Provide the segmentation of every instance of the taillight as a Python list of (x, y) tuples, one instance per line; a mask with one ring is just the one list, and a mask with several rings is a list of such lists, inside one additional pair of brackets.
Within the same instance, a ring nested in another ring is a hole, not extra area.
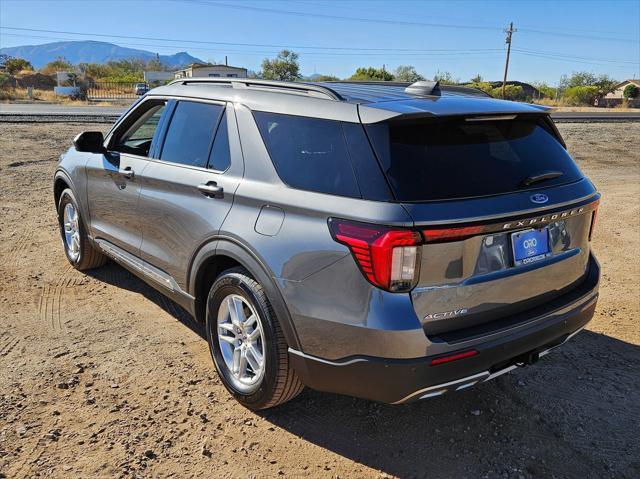
[(485, 227), (479, 225), (477, 226), (470, 226), (447, 228), (432, 228), (426, 229), (422, 232), (427, 243), (441, 242), (445, 242), (457, 240), (463, 240), (481, 233)]
[(419, 232), (403, 229), (397, 229), (333, 218), (329, 218), (329, 224), (330, 232), (335, 240), (348, 246), (361, 270), (369, 281), (376, 286), (394, 292), (409, 291), (416, 285), (419, 275), (421, 237)]

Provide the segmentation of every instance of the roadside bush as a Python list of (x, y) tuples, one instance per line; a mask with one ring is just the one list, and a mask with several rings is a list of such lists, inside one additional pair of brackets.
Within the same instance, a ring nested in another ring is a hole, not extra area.
[(1, 72), (0, 73), (0, 88), (11, 86), (12, 86), (11, 75), (7, 73)]
[(567, 105), (574, 106), (589, 106), (593, 105), (594, 101), (598, 96), (599, 90), (597, 86), (575, 86), (567, 89), (564, 93), (564, 100)]
[(56, 85), (56, 80), (52, 76), (46, 75), (40, 73), (28, 72), (31, 74), (26, 74), (19, 76), (21, 77), (16, 78), (17, 86), (25, 88), (30, 87), (37, 89), (46, 90), (53, 89)]
[[(525, 94), (523, 88), (517, 85), (506, 85), (505, 90), (505, 98), (503, 99), (514, 101), (528, 101), (529, 99)], [(502, 86), (494, 88), (489, 92), (493, 97), (498, 98), (502, 98)]]
[(360, 67), (356, 71), (348, 80), (367, 81), (390, 81), (394, 80), (394, 76), (392, 74), (381, 68), (370, 67), (366, 68)]
[[(533, 83), (533, 86), (537, 88), (540, 92), (544, 98), (551, 99), (552, 99), (556, 98), (557, 88), (552, 87), (542, 82), (536, 82), (538, 83)], [(537, 99), (540, 100), (540, 98)]]
[(465, 85), (466, 87), (475, 88), (483, 91), (490, 94), (492, 93), (493, 88), (491, 84), (487, 82), (483, 82), (482, 81), (478, 82), (472, 82)]
[(640, 93), (640, 89), (635, 85), (633, 84), (628, 84), (623, 91), (623, 97), (626, 99), (633, 99), (637, 98)]

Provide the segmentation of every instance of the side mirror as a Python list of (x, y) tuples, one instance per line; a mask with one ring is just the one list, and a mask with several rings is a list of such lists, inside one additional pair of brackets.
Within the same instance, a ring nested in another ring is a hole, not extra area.
[(74, 138), (73, 143), (76, 150), (80, 152), (101, 153), (107, 152), (103, 145), (104, 141), (104, 137), (101, 132), (93, 131), (86, 131), (79, 134)]

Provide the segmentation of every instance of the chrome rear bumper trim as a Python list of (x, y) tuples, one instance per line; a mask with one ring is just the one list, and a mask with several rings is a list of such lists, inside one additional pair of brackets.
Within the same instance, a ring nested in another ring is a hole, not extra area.
[[(453, 381), (424, 388), (416, 391), (412, 393), (400, 400), (391, 404), (401, 404), (410, 401), (418, 396), (419, 400), (443, 395), (453, 390), (458, 391), (469, 388), (479, 383), (484, 383), (509, 372), (519, 367), (515, 365), (511, 365), (507, 367), (494, 372), (485, 371)], [(565, 339), (562, 343), (540, 352), (539, 357), (545, 356), (552, 350), (562, 345), (572, 338), (577, 334), (584, 329), (585, 325), (569, 335)]]

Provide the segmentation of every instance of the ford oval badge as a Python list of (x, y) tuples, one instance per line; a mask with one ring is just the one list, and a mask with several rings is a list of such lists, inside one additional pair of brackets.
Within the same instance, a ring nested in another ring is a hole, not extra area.
[(535, 203), (540, 204), (546, 203), (549, 199), (547, 195), (540, 193), (538, 193), (530, 196), (530, 200)]

